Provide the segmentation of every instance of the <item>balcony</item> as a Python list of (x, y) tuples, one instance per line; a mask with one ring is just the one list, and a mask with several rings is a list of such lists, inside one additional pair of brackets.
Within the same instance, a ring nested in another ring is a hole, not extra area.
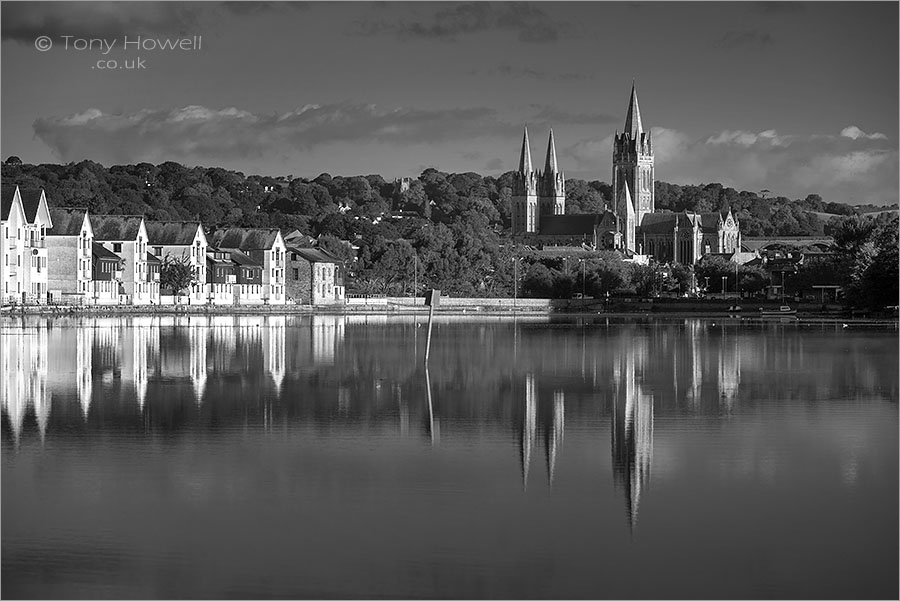
[(45, 240), (41, 239), (25, 239), (25, 248), (34, 248), (41, 249), (45, 248)]
[(150, 273), (150, 281), (153, 282), (159, 282), (160, 280), (160, 272)]

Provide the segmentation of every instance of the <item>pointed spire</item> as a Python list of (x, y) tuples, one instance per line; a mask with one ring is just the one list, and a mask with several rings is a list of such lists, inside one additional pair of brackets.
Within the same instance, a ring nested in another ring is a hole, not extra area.
[(544, 171), (544, 175), (558, 173), (557, 155), (556, 154), (555, 142), (552, 127), (550, 131), (548, 146)]
[(624, 202), (626, 210), (628, 214), (634, 214), (634, 208), (629, 188), (627, 181), (623, 183), (623, 187), (620, 193), (620, 199)]
[(629, 134), (632, 139), (639, 140), (643, 130), (638, 102), (634, 82), (633, 83), (628, 110), (625, 122), (624, 132)]
[(530, 174), (533, 170), (528, 133), (526, 124), (524, 129), (524, 133), (522, 147), (519, 164), (519, 173)]

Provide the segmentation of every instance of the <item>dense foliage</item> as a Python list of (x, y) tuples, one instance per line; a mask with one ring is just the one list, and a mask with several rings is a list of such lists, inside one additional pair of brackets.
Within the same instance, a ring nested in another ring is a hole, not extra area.
[(164, 256), (160, 268), (160, 286), (162, 294), (169, 294), (180, 295), (189, 288), (194, 282), (194, 275), (193, 268), (189, 260), (186, 256), (178, 257)]
[[(322, 174), (313, 179), (249, 175), (220, 168), (186, 167), (176, 163), (105, 166), (89, 161), (59, 165), (29, 165), (12, 156), (3, 165), (3, 182), (45, 189), (52, 205), (88, 207), (95, 214), (142, 214), (153, 220), (199, 219), (211, 228), (232, 226), (277, 227), (286, 232), (297, 229), (342, 258), (358, 257), (349, 269), (351, 291), (399, 294), (435, 287), (454, 295), (477, 296), (564, 296), (580, 292), (591, 295), (628, 291), (651, 294), (669, 288), (687, 291), (692, 274), (682, 267), (644, 269), (630, 266), (614, 253), (589, 260), (586, 264), (536, 257), (510, 243), (509, 234), (513, 172), (494, 177), (470, 173), (445, 173), (429, 168), (405, 187), (376, 175), (343, 177)], [(825, 202), (815, 194), (793, 201), (783, 197), (767, 198), (767, 192), (741, 192), (715, 184), (685, 187), (656, 181), (656, 203), (659, 210), (700, 212), (731, 209), (739, 221), (743, 235), (818, 235), (839, 231), (841, 215), (856, 215), (867, 209)], [(612, 205), (612, 190), (606, 182), (567, 179), (567, 213), (596, 212)], [(874, 282), (876, 266), (890, 262), (885, 250), (854, 250), (854, 282)], [(738, 274), (742, 289), (753, 288), (760, 274), (745, 270)], [(700, 267), (710, 270), (710, 290), (722, 285), (713, 267)]]

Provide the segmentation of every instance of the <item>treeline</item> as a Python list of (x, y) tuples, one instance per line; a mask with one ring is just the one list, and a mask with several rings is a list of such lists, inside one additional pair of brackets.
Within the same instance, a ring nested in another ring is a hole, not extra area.
[[(44, 187), (53, 206), (83, 206), (98, 214), (142, 214), (152, 220), (200, 220), (211, 229), (231, 226), (276, 227), (286, 232), (297, 229), (344, 258), (358, 257), (351, 267), (349, 285), (358, 292), (403, 294), (433, 286), (458, 296), (511, 296), (515, 293), (538, 296), (563, 296), (570, 288), (590, 292), (658, 290), (669, 285), (670, 273), (651, 277), (623, 263), (618, 255), (595, 259), (584, 266), (582, 283), (571, 265), (513, 250), (509, 237), (513, 172), (494, 177), (470, 173), (445, 173), (431, 168), (401, 185), (377, 175), (343, 177), (322, 174), (314, 179), (249, 175), (220, 168), (188, 167), (175, 163), (104, 166), (94, 162), (30, 165), (11, 156), (3, 165), (2, 182), (28, 187)], [(834, 232), (841, 222), (862, 210), (837, 203), (825, 203), (815, 194), (798, 201), (714, 185), (682, 186), (656, 182), (656, 203), (659, 210), (707, 212), (731, 209), (739, 221), (743, 235), (817, 235)], [(604, 181), (567, 180), (567, 213), (599, 212), (613, 205), (612, 190)], [(823, 219), (815, 213), (834, 214)], [(520, 279), (513, 285), (516, 269)]]

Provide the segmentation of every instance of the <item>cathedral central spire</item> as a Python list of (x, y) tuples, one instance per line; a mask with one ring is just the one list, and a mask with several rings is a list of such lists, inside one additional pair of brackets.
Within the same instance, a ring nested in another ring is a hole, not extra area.
[(525, 174), (530, 174), (533, 170), (529, 140), (527, 126), (526, 124), (524, 132), (522, 147), (519, 164), (519, 172)]
[(632, 139), (639, 139), (640, 135), (643, 131), (638, 101), (634, 81), (633, 84), (625, 122), (624, 133), (628, 133)]

